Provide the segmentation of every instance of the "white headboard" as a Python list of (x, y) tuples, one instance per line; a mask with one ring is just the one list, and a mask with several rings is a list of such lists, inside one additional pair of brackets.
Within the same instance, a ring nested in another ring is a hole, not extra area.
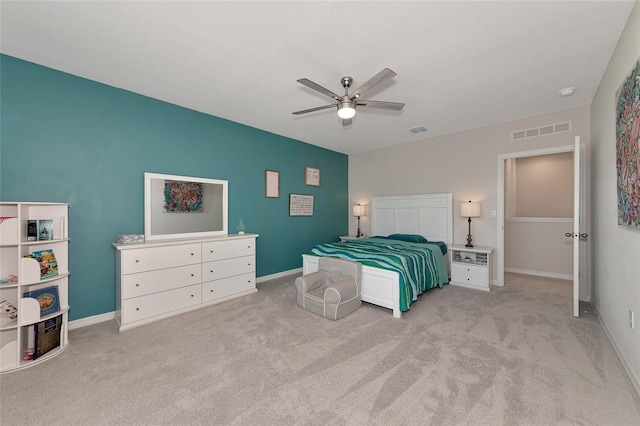
[(371, 236), (381, 235), (385, 236), (396, 233), (421, 235), (432, 241), (443, 241), (449, 245), (453, 243), (453, 216), (452, 193), (443, 193), (439, 194), (427, 194), (417, 195), (376, 197), (371, 200)]

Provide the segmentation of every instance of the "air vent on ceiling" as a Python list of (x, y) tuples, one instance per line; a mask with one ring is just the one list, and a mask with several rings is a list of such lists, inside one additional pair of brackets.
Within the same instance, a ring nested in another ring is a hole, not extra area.
[(571, 129), (571, 122), (564, 122), (551, 125), (541, 126), (543, 127), (521, 130), (512, 132), (511, 139), (512, 141), (535, 137), (550, 135), (552, 134), (570, 131)]
[(416, 134), (420, 133), (427, 132), (428, 129), (423, 125), (408, 129), (411, 133)]

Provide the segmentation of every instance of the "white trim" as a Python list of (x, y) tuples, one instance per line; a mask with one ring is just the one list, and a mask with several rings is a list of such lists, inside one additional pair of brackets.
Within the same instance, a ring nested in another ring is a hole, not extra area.
[(256, 284), (267, 281), (283, 277), (290, 275), (299, 273), (300, 275), (302, 272), (302, 267), (298, 268), (297, 268), (277, 273), (264, 276), (262, 276), (256, 279)]
[(69, 321), (69, 330), (72, 330), (104, 322), (111, 320), (115, 320), (116, 315), (115, 311), (109, 312), (89, 317), (82, 318), (77, 320)]
[(619, 347), (609, 328), (601, 315), (598, 315), (598, 320), (602, 327), (608, 339), (619, 359), (621, 363), (637, 393), (640, 397), (640, 377), (638, 377), (632, 368), (630, 364)]
[(573, 276), (569, 274), (564, 274), (548, 272), (528, 270), (519, 269), (515, 268), (509, 268), (505, 267), (505, 272), (517, 273), (527, 275), (537, 276), (556, 279), (572, 281), (573, 280)]
[(574, 218), (557, 218), (535, 217), (506, 217), (504, 221), (511, 222), (521, 222), (544, 223), (572, 223)]

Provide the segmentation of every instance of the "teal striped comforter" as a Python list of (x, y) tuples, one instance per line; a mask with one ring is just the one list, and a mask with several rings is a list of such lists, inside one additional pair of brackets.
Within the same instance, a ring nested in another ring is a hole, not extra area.
[(449, 281), (446, 265), (440, 246), (434, 243), (414, 243), (378, 238), (366, 238), (338, 243), (329, 243), (317, 245), (310, 251), (311, 255), (339, 258), (359, 262), (365, 265), (398, 272), (400, 284), (400, 311), (407, 311), (411, 303), (416, 300), (417, 296), (428, 290), (437, 286), (441, 288)]

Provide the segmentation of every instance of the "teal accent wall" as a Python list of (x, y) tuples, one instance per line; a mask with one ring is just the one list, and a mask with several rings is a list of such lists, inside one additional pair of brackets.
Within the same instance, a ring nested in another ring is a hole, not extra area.
[[(245, 222), (248, 232), (261, 234), (257, 241), (257, 277), (302, 267), (301, 254), (308, 252), (314, 244), (332, 241), (348, 232), (348, 159), (346, 155), (61, 72), (1, 54), (0, 59), (0, 114), (0, 201), (40, 201), (69, 203), (70, 320), (78, 319), (113, 311), (115, 307), (115, 254), (112, 245), (119, 233), (144, 233), (143, 174), (147, 172), (225, 179), (229, 181), (229, 230), (234, 233), (240, 217)], [(289, 217), (289, 193), (315, 195), (314, 217)], [(280, 198), (265, 198), (265, 169), (280, 171)], [(305, 186), (304, 166), (321, 168), (321, 187)]]

